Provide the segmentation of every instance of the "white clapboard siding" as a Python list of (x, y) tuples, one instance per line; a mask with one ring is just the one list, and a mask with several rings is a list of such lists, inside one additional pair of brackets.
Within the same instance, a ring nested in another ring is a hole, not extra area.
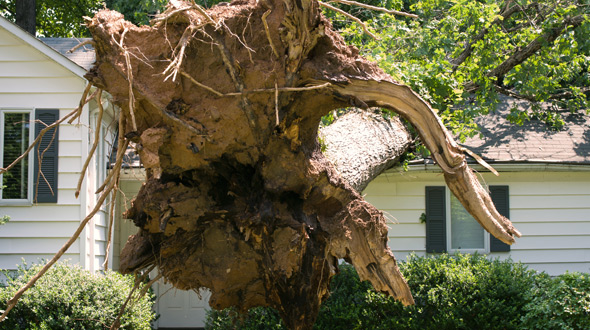
[(26, 93), (4, 93), (0, 90), (0, 104), (5, 108), (14, 108), (14, 107), (31, 109), (34, 108), (50, 108), (71, 109), (75, 109), (78, 105), (81, 95), (78, 93), (62, 93), (40, 94), (34, 94), (34, 97)]
[(1, 227), (1, 229), (3, 238), (23, 238), (27, 237), (32, 238), (61, 238), (68, 237), (75, 232), (79, 224), (79, 221), (43, 221), (45, 222), (37, 221), (11, 221)]
[(1, 60), (4, 62), (18, 62), (22, 66), (31, 61), (43, 61), (48, 59), (40, 53), (32, 51), (28, 45), (2, 45), (0, 48)]
[[(48, 60), (41, 60), (39, 61), (29, 61), (25, 62), (21, 61), (6, 61), (0, 62), (0, 71), (3, 77), (18, 77), (22, 78), (49, 77), (47, 78), (56, 77), (67, 77), (71, 76), (71, 72), (64, 68), (59, 66), (48, 65)], [(30, 70), (22, 71), (22, 66), (25, 66)]]
[(554, 222), (559, 219), (562, 219), (569, 222), (590, 222), (590, 212), (581, 212), (577, 209), (572, 216), (569, 215), (570, 210), (562, 209), (545, 209), (541, 206), (537, 208), (520, 208), (517, 204), (513, 207), (511, 206), (510, 214), (512, 221), (520, 223), (531, 222)]
[[(39, 263), (43, 260), (48, 260), (52, 258), (54, 254), (0, 254), (0, 269), (16, 269), (18, 265), (22, 265), (22, 260), (25, 259), (26, 263), (30, 265), (32, 263)], [(77, 253), (70, 253), (68, 252), (59, 260), (63, 262), (68, 261), (76, 264), (80, 262), (80, 255)]]
[(67, 77), (28, 77), (24, 78), (4, 77), (0, 76), (0, 89), (2, 92), (7, 94), (12, 93), (21, 93), (25, 90), (29, 93), (41, 94), (42, 93), (74, 93), (78, 92), (85, 87), (85, 83), (78, 77), (73, 76)]
[(426, 237), (423, 233), (425, 229), (425, 225), (418, 223), (388, 223), (388, 233), (389, 237)]
[[(88, 113), (86, 108), (79, 124), (64, 124), (60, 126), (58, 172), (58, 202), (24, 206), (1, 205), (0, 215), (10, 215), (10, 222), (0, 228), (0, 268), (14, 269), (24, 257), (29, 263), (41, 258), (50, 259), (62, 246), (78, 226), (85, 213), (85, 195), (75, 199), (74, 193), (87, 148), (88, 134)], [(41, 108), (60, 109), (60, 116), (65, 116), (77, 107), (86, 84), (84, 79), (69, 68), (63, 65), (69, 61), (29, 36), (18, 35), (16, 30), (5, 29), (3, 24), (0, 28), (0, 109), (32, 109)], [(87, 238), (81, 238), (68, 249), (66, 257), (77, 263), (81, 261), (82, 243)]]
[[(56, 252), (66, 243), (67, 239), (63, 238), (4, 238), (0, 240), (0, 250), (4, 254), (40, 254), (52, 251)], [(69, 253), (79, 253), (79, 244), (73, 244), (68, 250)]]
[[(510, 258), (516, 261), (520, 261), (537, 270), (556, 275), (567, 271), (589, 271), (590, 263), (590, 172), (523, 172), (504, 172), (498, 177), (485, 173), (481, 176), (487, 185), (508, 185), (510, 196), (510, 217), (514, 224), (523, 234), (511, 248), (511, 253), (492, 253), (491, 257)], [(420, 216), (425, 210), (425, 186), (445, 186), (444, 179), (440, 173), (429, 173), (422, 171), (411, 171), (407, 172), (391, 171), (375, 179), (363, 193), (365, 199), (383, 211), (388, 221), (389, 245), (397, 258), (403, 260), (411, 253), (425, 256), (425, 225), (420, 222)]]

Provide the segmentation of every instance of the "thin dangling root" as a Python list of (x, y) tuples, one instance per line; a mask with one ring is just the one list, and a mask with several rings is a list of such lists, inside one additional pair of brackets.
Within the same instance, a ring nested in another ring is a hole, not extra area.
[(85, 176), (86, 171), (93, 156), (98, 146), (100, 138), (100, 128), (102, 121), (104, 110), (101, 100), (102, 94), (102, 90), (99, 89), (96, 97), (97, 99), (97, 103), (99, 110), (97, 121), (97, 125), (94, 136), (94, 141), (90, 151), (82, 168), (75, 193), (75, 197), (78, 199), (81, 188), (82, 183)]

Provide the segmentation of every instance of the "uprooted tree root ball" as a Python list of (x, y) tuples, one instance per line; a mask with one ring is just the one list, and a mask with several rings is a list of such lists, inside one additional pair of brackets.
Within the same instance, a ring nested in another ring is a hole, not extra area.
[(387, 230), (382, 213), (365, 201), (334, 169), (321, 152), (317, 137), (321, 117), (334, 109), (346, 107), (381, 107), (393, 110), (413, 124), (443, 170), (449, 185), (479, 222), (495, 236), (510, 244), (518, 234), (507, 219), (500, 216), (466, 164), (462, 149), (452, 139), (429, 105), (405, 86), (396, 83), (375, 65), (360, 57), (356, 48), (347, 45), (321, 14), (319, 1), (242, 0), (205, 10), (191, 2), (174, 1), (148, 26), (138, 27), (124, 20), (122, 14), (104, 9), (87, 22), (95, 43), (97, 63), (87, 76), (91, 84), (110, 93), (122, 112), (120, 139), (135, 142), (148, 177), (127, 215), (141, 229), (128, 241), (121, 255), (121, 268), (128, 272), (156, 265), (162, 276), (180, 290), (210, 288), (212, 308), (238, 307), (242, 311), (255, 306), (271, 306), (277, 309), (290, 329), (310, 329), (327, 294), (330, 279), (337, 271), (338, 258), (351, 262), (363, 280), (409, 305), (414, 301), (387, 245)]

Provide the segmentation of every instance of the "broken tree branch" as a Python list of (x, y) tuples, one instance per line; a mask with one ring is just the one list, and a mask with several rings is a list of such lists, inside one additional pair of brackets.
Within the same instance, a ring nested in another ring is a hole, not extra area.
[(86, 45), (93, 45), (94, 47), (94, 43), (93, 40), (88, 40), (81, 42), (66, 52), (68, 53), (72, 53), (76, 51), (78, 49)]
[[(510, 221), (498, 213), (488, 193), (481, 185), (472, 171), (467, 165), (463, 149), (453, 140), (449, 133), (429, 105), (407, 86), (384, 82), (351, 80), (350, 84), (346, 85), (333, 84), (334, 90), (342, 94), (356, 97), (368, 104), (388, 108), (401, 115), (416, 128), (423, 142), (433, 154), (437, 163), (442, 168), (448, 186), (470, 214), (490, 233), (505, 243), (510, 244), (514, 243), (514, 236), (521, 237), (520, 232), (514, 228)], [(468, 201), (479, 201), (474, 203)]]

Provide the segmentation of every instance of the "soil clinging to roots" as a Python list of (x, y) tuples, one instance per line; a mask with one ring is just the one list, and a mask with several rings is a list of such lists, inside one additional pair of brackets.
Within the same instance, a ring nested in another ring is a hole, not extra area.
[(209, 288), (211, 292), (210, 306), (219, 309), (234, 306), (243, 311), (255, 306), (271, 306), (277, 309), (290, 329), (309, 329), (313, 325), (321, 303), (327, 297), (330, 278), (337, 272), (338, 258), (352, 263), (363, 280), (370, 280), (374, 287), (408, 304), (413, 304), (413, 298), (387, 245), (387, 230), (383, 214), (367, 202), (339, 176), (320, 151), (317, 134), (321, 117), (336, 108), (380, 106), (394, 110), (417, 127), (421, 137), (445, 172), (449, 184), (472, 206), (470, 210), (485, 227), (502, 240), (511, 243), (518, 234), (507, 219), (489, 212), (488, 197), (466, 165), (462, 150), (456, 145), (430, 107), (406, 86), (397, 84), (378, 67), (359, 56), (355, 48), (347, 45), (321, 14), (318, 1), (239, 0), (206, 11), (190, 2), (175, 1), (148, 26), (138, 27), (128, 22), (118, 12), (103, 10), (87, 22), (95, 42), (97, 63), (87, 76), (91, 83), (109, 92), (125, 118), (125, 129), (118, 136), (135, 142), (148, 177), (127, 215), (140, 229), (127, 243), (121, 255), (121, 268), (127, 272), (156, 264), (164, 278), (181, 290)]

